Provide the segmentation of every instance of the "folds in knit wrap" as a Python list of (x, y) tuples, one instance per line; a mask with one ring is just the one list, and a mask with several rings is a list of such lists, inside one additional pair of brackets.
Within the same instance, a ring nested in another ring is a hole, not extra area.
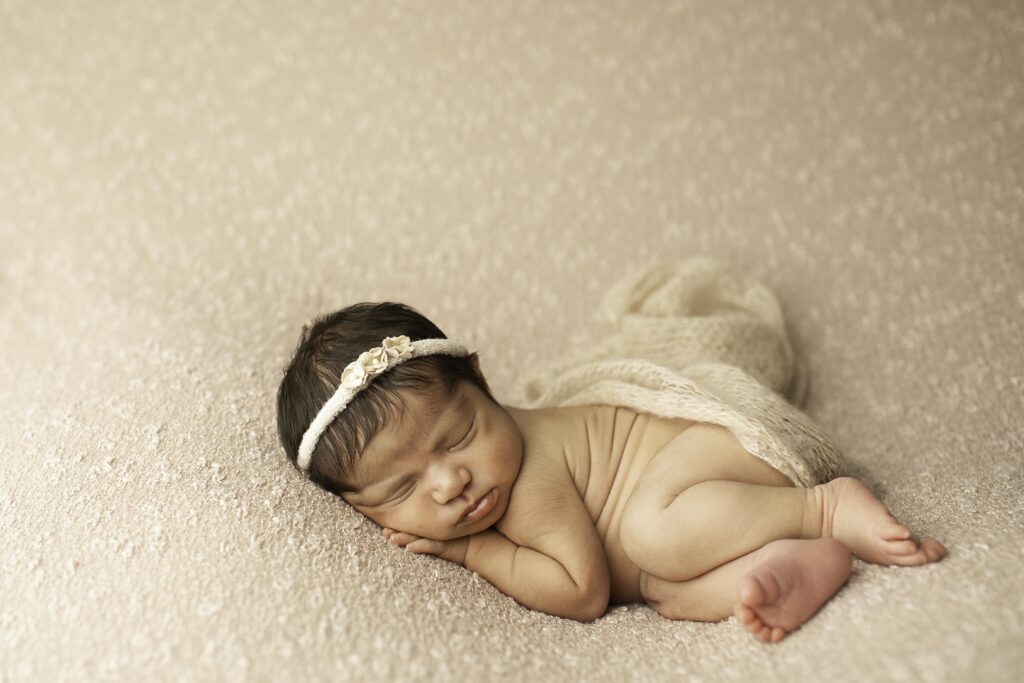
[(798, 407), (803, 405), (808, 384), (805, 368), (790, 346), (778, 300), (766, 286), (711, 257), (696, 257), (681, 263), (661, 263), (624, 278), (607, 290), (601, 305), (614, 330), (605, 338), (555, 363), (525, 374), (517, 388), (522, 398), (511, 404), (528, 409), (596, 404), (617, 405), (665, 417), (712, 423), (727, 427), (746, 450), (770, 463), (798, 486), (809, 487), (841, 476), (846, 466), (841, 453)]

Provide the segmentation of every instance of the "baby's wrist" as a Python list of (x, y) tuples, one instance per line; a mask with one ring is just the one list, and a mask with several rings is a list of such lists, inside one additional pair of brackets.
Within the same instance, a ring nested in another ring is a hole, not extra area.
[(508, 541), (500, 534), (492, 529), (488, 529), (483, 531), (472, 534), (461, 539), (466, 541), (465, 554), (465, 559), (463, 566), (470, 570), (480, 572), (482, 568), (479, 564), (485, 560), (485, 556), (489, 552), (483, 548), (490, 543), (492, 547), (494, 542), (493, 537), (498, 537), (508, 543)]

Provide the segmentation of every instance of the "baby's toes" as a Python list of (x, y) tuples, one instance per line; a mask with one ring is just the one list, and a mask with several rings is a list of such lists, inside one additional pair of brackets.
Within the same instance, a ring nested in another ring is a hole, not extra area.
[(768, 626), (757, 614), (754, 610), (741, 603), (737, 603), (734, 612), (738, 620), (749, 631), (756, 637), (765, 642), (770, 640), (772, 632), (772, 627)]
[(918, 566), (931, 562), (926, 546), (928, 545), (919, 540), (917, 536), (913, 536), (912, 540), (915, 544), (915, 549), (911, 552), (903, 554), (891, 553), (890, 566), (903, 566), (907, 567)]
[(907, 556), (919, 552), (921, 548), (915, 537), (907, 540), (889, 541), (885, 544), (886, 550), (893, 555), (902, 556)]
[(913, 538), (913, 535), (909, 528), (897, 522), (894, 521), (883, 524), (878, 531), (880, 536), (884, 539), (890, 541), (909, 539)]
[(919, 539), (916, 535), (912, 535), (910, 539), (905, 541), (887, 542), (886, 547), (891, 555), (891, 564), (903, 566), (916, 566), (941, 560), (948, 552), (944, 546), (935, 539), (930, 537)]
[(748, 628), (757, 638), (764, 642), (769, 642), (772, 628), (759, 620), (754, 624), (749, 625)]
[(737, 603), (734, 610), (735, 615), (738, 621), (744, 625), (747, 626), (756, 620), (758, 620), (758, 616), (753, 610), (742, 603)]
[(948, 550), (940, 542), (935, 539), (930, 537), (926, 537), (921, 541), (922, 550), (926, 555), (929, 562), (935, 562), (940, 560), (948, 554)]

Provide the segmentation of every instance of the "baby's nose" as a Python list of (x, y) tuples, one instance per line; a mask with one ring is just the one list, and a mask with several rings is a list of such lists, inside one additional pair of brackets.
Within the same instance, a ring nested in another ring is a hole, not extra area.
[(435, 500), (440, 504), (445, 504), (463, 497), (468, 498), (471, 485), (472, 477), (467, 468), (461, 466), (457, 468), (447, 468), (436, 484), (434, 491)]

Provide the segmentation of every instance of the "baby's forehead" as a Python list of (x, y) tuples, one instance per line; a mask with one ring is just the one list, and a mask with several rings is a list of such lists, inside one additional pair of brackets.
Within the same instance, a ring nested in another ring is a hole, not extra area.
[(357, 477), (362, 481), (375, 482), (383, 478), (394, 469), (399, 454), (429, 448), (448, 424), (451, 415), (456, 414), (472, 400), (471, 393), (465, 385), (455, 389), (453, 397), (443, 391), (424, 396), (403, 392), (403, 405), (397, 408), (395, 416), (385, 422), (364, 448), (357, 461), (357, 468), (364, 476)]

